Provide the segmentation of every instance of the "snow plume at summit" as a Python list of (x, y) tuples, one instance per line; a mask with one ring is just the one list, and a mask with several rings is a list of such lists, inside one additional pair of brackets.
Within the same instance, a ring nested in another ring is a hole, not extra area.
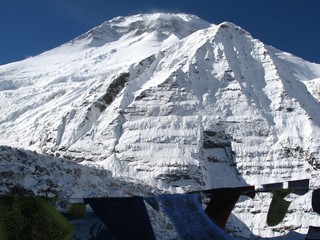
[[(67, 159), (84, 165), (106, 170), (115, 178), (136, 180), (162, 190), (179, 193), (203, 189), (252, 185), (309, 178), (312, 189), (319, 187), (320, 128), (320, 66), (264, 44), (242, 28), (232, 23), (211, 24), (192, 15), (156, 13), (113, 18), (71, 41), (37, 56), (22, 61), (0, 66), (0, 120), (1, 144)], [(227, 226), (232, 231), (239, 230), (239, 236), (248, 237), (249, 233), (264, 237), (282, 236), (289, 231), (266, 227), (265, 220), (270, 196), (258, 194), (254, 200), (244, 200), (237, 204)], [(281, 224), (281, 229), (294, 229), (305, 234), (309, 225), (320, 223), (319, 217), (305, 206), (310, 194), (303, 197), (293, 199), (291, 213)], [(32, 189), (32, 184), (26, 184), (26, 188)]]

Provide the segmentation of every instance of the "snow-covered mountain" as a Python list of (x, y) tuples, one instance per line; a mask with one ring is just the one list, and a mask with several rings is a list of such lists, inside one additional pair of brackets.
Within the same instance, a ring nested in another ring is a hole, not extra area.
[[(27, 149), (72, 160), (84, 165), (102, 167), (111, 172), (113, 177), (134, 178), (160, 189), (178, 192), (200, 189), (243, 186), (247, 184), (256, 185), (273, 182), (310, 178), (312, 188), (319, 187), (320, 147), (320, 64), (311, 63), (262, 43), (240, 27), (228, 22), (214, 25), (191, 15), (159, 13), (120, 17), (110, 20), (69, 42), (45, 53), (22, 61), (0, 66), (0, 144)], [(320, 219), (305, 206), (309, 195), (294, 200), (290, 216), (278, 228), (268, 228), (264, 221), (271, 196), (260, 195), (253, 201), (240, 202), (233, 213), (246, 225), (241, 227), (238, 220), (231, 220), (230, 229), (239, 229), (240, 234), (248, 234), (247, 227), (253, 234), (264, 236), (280, 235), (291, 229), (305, 232), (310, 223), (320, 225)]]

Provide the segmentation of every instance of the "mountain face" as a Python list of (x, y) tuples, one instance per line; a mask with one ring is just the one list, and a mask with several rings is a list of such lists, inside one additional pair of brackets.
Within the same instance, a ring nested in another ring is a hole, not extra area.
[[(320, 65), (309, 62), (264, 44), (236, 25), (226, 22), (216, 25), (210, 24), (192, 15), (160, 13), (120, 17), (108, 21), (60, 47), (23, 61), (0, 66), (0, 131), (1, 135), (0, 144), (32, 150), (45, 154), (67, 159), (86, 165), (101, 167), (111, 172), (114, 177), (133, 178), (158, 188), (175, 192), (222, 187), (231, 187), (310, 178), (312, 188), (319, 188), (320, 148)], [(310, 194), (302, 198), (293, 199), (291, 213), (280, 227), (271, 229), (266, 226), (265, 219), (270, 196), (260, 195), (253, 201), (243, 201), (237, 205), (229, 226), (232, 230), (238, 229), (240, 236), (249, 237), (248, 232), (267, 237), (283, 234), (290, 229), (305, 232), (310, 224), (320, 223), (319, 219), (305, 205)], [(301, 224), (301, 216), (307, 219)], [(239, 226), (239, 219), (245, 224)]]

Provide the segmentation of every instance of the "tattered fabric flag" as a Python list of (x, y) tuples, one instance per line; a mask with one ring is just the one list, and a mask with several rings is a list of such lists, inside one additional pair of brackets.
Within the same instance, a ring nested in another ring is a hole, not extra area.
[(155, 238), (150, 221), (144, 202), (142, 197), (121, 197), (117, 198), (84, 198), (85, 203), (89, 204), (92, 209), (97, 216), (101, 219), (112, 232), (116, 239), (123, 240), (142, 240), (140, 239), (149, 240), (155, 240)]
[(320, 187), (319, 189), (315, 189), (312, 193), (312, 207), (315, 212), (319, 214), (320, 214)]
[(166, 215), (170, 218), (173, 224), (180, 240), (189, 240), (193, 239), (202, 240), (212, 239), (219, 240), (231, 240), (231, 237), (229, 236), (221, 229), (211, 221), (204, 211), (200, 202), (198, 194), (181, 195), (179, 194), (169, 194), (165, 195), (161, 195), (157, 198), (159, 202), (161, 207)]
[(275, 226), (277, 225), (283, 220), (291, 202), (283, 199), (291, 193), (292, 193), (292, 189), (276, 189), (274, 193), (269, 209), (267, 216), (267, 224), (270, 226)]
[(320, 238), (320, 227), (312, 226), (310, 226), (308, 230), (308, 232), (306, 236), (305, 240), (319, 240)]
[(303, 180), (298, 180), (288, 181), (288, 188), (293, 190), (292, 194), (293, 193), (299, 195), (303, 195), (307, 193), (309, 190), (309, 179), (301, 179)]
[(46, 201), (39, 197), (25, 197), (15, 196), (9, 197), (0, 197), (0, 236), (2, 240), (21, 239), (27, 239), (40, 240), (44, 239), (49, 240), (66, 240), (71, 239), (73, 232), (73, 228), (63, 216), (52, 206)]
[(245, 195), (253, 199), (255, 195), (255, 190), (254, 186), (244, 186), (246, 187), (230, 188), (221, 188), (202, 191), (206, 193), (211, 193), (211, 198), (205, 210), (205, 211), (210, 217), (219, 227), (223, 229), (236, 203), (241, 195)]

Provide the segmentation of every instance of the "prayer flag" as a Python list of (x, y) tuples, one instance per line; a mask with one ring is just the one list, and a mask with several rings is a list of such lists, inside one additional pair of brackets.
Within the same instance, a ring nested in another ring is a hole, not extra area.
[(264, 184), (262, 185), (263, 189), (261, 190), (266, 191), (272, 192), (278, 189), (283, 188), (283, 182), (279, 182), (277, 183)]
[(320, 214), (320, 187), (319, 189), (315, 189), (312, 193), (312, 207), (315, 212), (319, 214)]
[(205, 211), (210, 217), (219, 227), (223, 229), (235, 205), (238, 200), (240, 195), (245, 195), (249, 197), (254, 198), (255, 194), (255, 190), (254, 186), (244, 186), (246, 187), (230, 188), (222, 188), (207, 190), (203, 191), (206, 193), (211, 193), (211, 198), (205, 210)]
[(283, 220), (291, 202), (285, 200), (283, 199), (291, 193), (292, 193), (292, 189), (277, 189), (274, 193), (269, 209), (267, 216), (267, 224), (270, 226), (275, 226), (277, 225)]
[(307, 193), (309, 190), (309, 179), (301, 179), (303, 180), (298, 180), (288, 181), (288, 188), (293, 190), (292, 194), (293, 193), (299, 195), (303, 195)]
[(8, 197), (0, 197), (0, 235), (2, 240), (21, 239), (30, 239), (39, 240), (43, 239), (50, 240), (66, 240), (71, 239), (73, 232), (73, 228), (63, 216), (51, 205), (46, 201), (39, 197), (8, 196)]
[(186, 240), (194, 239), (201, 240), (205, 240), (210, 239), (221, 240), (232, 239), (226, 233), (211, 221), (204, 211), (201, 204), (199, 200), (199, 194), (180, 195), (182, 194), (169, 194), (158, 196), (158, 200), (160, 205), (164, 212), (171, 220), (173, 224), (180, 240)]
[(320, 238), (320, 227), (312, 226), (310, 226), (306, 237), (305, 240), (319, 240)]
[(84, 201), (90, 205), (94, 212), (106, 225), (112, 232), (116, 239), (121, 240), (155, 240), (155, 238), (149, 218), (146, 208), (143, 201), (143, 197), (116, 197), (114, 198), (85, 198)]
[(83, 203), (73, 203), (69, 205), (68, 210), (68, 214), (69, 214), (75, 217), (85, 217), (86, 215), (86, 205)]

